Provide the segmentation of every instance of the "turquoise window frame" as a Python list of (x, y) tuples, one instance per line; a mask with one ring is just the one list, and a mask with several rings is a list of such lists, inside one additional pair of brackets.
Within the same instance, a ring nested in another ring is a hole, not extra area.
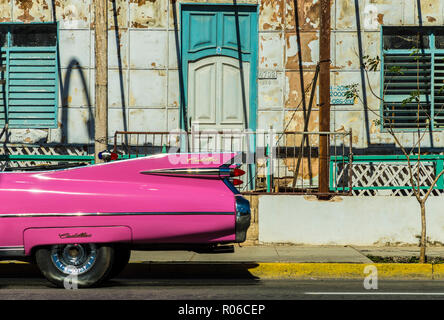
[(54, 65), (54, 114), (51, 125), (39, 125), (19, 124), (9, 125), (9, 128), (23, 129), (34, 128), (49, 129), (58, 127), (58, 121), (59, 89), (59, 76), (58, 72), (59, 58), (59, 22), (33, 22), (29, 23), (15, 22), (1, 22), (0, 27), (4, 26), (29, 25), (56, 25), (56, 42), (55, 46), (17, 47), (11, 47), (11, 33), (10, 28), (8, 28), (7, 41), (7, 48), (1, 47), (1, 53), (6, 52), (7, 61), (6, 65), (7, 69), (5, 73), (6, 86), (6, 95), (5, 104), (6, 108), (5, 117), (5, 124), (9, 121), (8, 117), (9, 87), (9, 72), (10, 64), (8, 52), (35, 52), (42, 51), (40, 52), (54, 51), (55, 56)]
[[(426, 49), (421, 49), (421, 53), (430, 54), (431, 58), (431, 71), (430, 78), (431, 76), (430, 85), (431, 85), (430, 92), (431, 110), (430, 108), (431, 120), (431, 126), (424, 128), (420, 128), (420, 131), (440, 131), (444, 130), (444, 127), (439, 128), (435, 128), (435, 117), (434, 113), (435, 109), (435, 54), (444, 54), (444, 49), (436, 49), (435, 42), (435, 35), (433, 31), (438, 27), (417, 26), (413, 28), (421, 28), (426, 30), (430, 30), (429, 40), (430, 48)], [(381, 57), (380, 76), (381, 80), (380, 89), (380, 97), (384, 99), (384, 79), (385, 81), (384, 72), (385, 66), (384, 62), (385, 54), (410, 54), (414, 51), (410, 49), (384, 49), (384, 28), (388, 28), (388, 26), (381, 25), (380, 30), (380, 47)], [(381, 132), (388, 132), (388, 128), (384, 127), (384, 102), (380, 101), (380, 128)], [(407, 132), (418, 131), (418, 128), (393, 128), (393, 132)], [(393, 28), (393, 26), (389, 27)]]

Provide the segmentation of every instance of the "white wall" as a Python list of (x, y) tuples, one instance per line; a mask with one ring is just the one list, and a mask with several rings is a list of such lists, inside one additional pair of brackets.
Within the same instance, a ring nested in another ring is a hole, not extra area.
[[(388, 243), (393, 244), (418, 244), (417, 237), (420, 233), (420, 207), (415, 197), (393, 197), (389, 196), (361, 197), (337, 197), (330, 201), (318, 201), (314, 196), (282, 195), (265, 195), (259, 197), (259, 241), (263, 243), (288, 243), (318, 245), (384, 245)], [(431, 241), (438, 241), (444, 243), (444, 199), (440, 197), (430, 197), (427, 202), (427, 233)]]

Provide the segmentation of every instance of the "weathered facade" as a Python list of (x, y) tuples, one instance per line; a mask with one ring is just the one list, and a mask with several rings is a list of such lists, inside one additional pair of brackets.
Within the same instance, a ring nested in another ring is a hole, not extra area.
[[(231, 1), (211, 0), (191, 1), (157, 0), (109, 0), (109, 136), (117, 130), (134, 131), (168, 131), (185, 127), (204, 118), (204, 127), (227, 128), (247, 127), (252, 129), (303, 130), (304, 112), (308, 107), (311, 86), (319, 56), (319, 0), (245, 0)], [(331, 67), (332, 95), (343, 86), (357, 84), (362, 100), (333, 105), (331, 111), (331, 131), (353, 131), (353, 146), (360, 154), (392, 153), (394, 142), (391, 136), (378, 124), (381, 116), (381, 101), (372, 93), (380, 94), (383, 74), (379, 66), (367, 74), (360, 68), (365, 56), (382, 57), (382, 26), (415, 27), (442, 26), (444, 21), (444, 3), (434, 0), (332, 0), (332, 26)], [(17, 128), (10, 124), (9, 143), (35, 143), (55, 145), (92, 145), (94, 137), (94, 18), (92, 0), (0, 0), (0, 21), (6, 26), (13, 23), (35, 24), (57, 22), (57, 104), (55, 125), (34, 125), (29, 128), (23, 123)], [(202, 31), (197, 37), (193, 20), (181, 21), (184, 16), (204, 12), (218, 14), (227, 10), (240, 15), (227, 16), (225, 29), (209, 20), (196, 18)], [(231, 65), (234, 73), (213, 74), (194, 64), (196, 51), (203, 52), (198, 58), (204, 60), (214, 56), (213, 67)], [(212, 96), (204, 86), (212, 76), (223, 81), (227, 76), (225, 90), (236, 91), (233, 98), (219, 90)], [(439, 128), (426, 136), (423, 145), (441, 149), (443, 136)], [(318, 108), (315, 100), (309, 123), (310, 132), (318, 129)], [(212, 99), (221, 100), (214, 108), (224, 107), (222, 115), (214, 115), (204, 107)], [(408, 146), (416, 141), (415, 132), (405, 130), (399, 137)], [(225, 36), (221, 51), (218, 43), (211, 44), (213, 30)], [(246, 65), (239, 64), (236, 46), (238, 38), (242, 43), (242, 57), (247, 57)], [(239, 75), (242, 69), (244, 85), (236, 83), (230, 85), (230, 79)], [(180, 42), (184, 37), (191, 44), (185, 53)], [(191, 117), (191, 90), (194, 90), (193, 111), (199, 119)], [(207, 40), (216, 50), (201, 50)], [(245, 110), (237, 110), (240, 99)], [(224, 54), (232, 42), (231, 53)], [(201, 102), (200, 93), (205, 96)]]

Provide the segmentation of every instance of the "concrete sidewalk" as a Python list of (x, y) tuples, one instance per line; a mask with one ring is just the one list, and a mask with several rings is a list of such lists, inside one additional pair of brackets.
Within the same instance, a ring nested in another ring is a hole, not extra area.
[[(223, 252), (201, 253), (193, 251), (132, 251), (130, 262), (134, 263), (147, 262), (254, 262), (263, 262), (316, 263), (359, 263), (367, 264), (375, 262), (370, 259), (369, 256), (378, 257), (419, 257), (419, 247), (412, 246), (400, 247), (338, 246), (316, 246), (282, 245), (267, 245), (249, 246), (236, 245), (230, 246), (232, 250), (228, 252)], [(430, 247), (426, 249), (428, 258), (436, 257), (440, 257), (444, 258), (444, 247)]]
[(234, 245), (232, 252), (223, 252), (201, 253), (193, 251), (132, 251), (130, 262), (134, 263), (145, 262), (174, 262), (178, 263), (183, 262), (206, 262), (210, 263), (215, 262), (221, 263), (222, 262), (264, 262), (268, 263), (277, 262), (308, 263), (372, 263), (372, 261), (359, 251), (349, 246), (304, 246), (282, 245), (258, 246), (244, 246)]

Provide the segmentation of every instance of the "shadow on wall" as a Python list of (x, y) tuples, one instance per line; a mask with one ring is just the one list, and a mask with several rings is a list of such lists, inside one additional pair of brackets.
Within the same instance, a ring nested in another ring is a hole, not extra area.
[(91, 101), (87, 82), (83, 71), (78, 60), (72, 59), (69, 64), (63, 81), (63, 87), (61, 87), (62, 111), (62, 115), (61, 119), (62, 123), (62, 142), (67, 143), (69, 136), (68, 114), (69, 98), (69, 93), (71, 77), (73, 70), (77, 70), (80, 76), (82, 84), (83, 92), (86, 98), (89, 115), (87, 122), (86, 122), (88, 130), (88, 136), (89, 140), (94, 139), (94, 115), (92, 109)]
[[(240, 75), (242, 107), (243, 111), (245, 128), (247, 130), (249, 127), (248, 110), (246, 110), (250, 107), (246, 105), (246, 92), (244, 78), (244, 72), (242, 60), (241, 41), (240, 35), (239, 14), (238, 8), (236, 0), (233, 0), (235, 21), (236, 33), (237, 49)], [(249, 142), (247, 139), (247, 149)]]
[[(120, 40), (118, 20), (118, 14), (116, 0), (112, 0), (113, 14), (114, 25), (116, 44), (116, 50), (118, 66), (119, 74), (119, 79), (120, 93), (123, 122), (123, 130), (128, 132), (126, 112), (126, 101), (124, 89), (124, 82), (122, 68), (122, 62), (120, 44)], [(128, 144), (127, 136), (125, 136), (125, 143)]]
[(368, 147), (370, 148), (372, 144), (370, 134), (370, 128), (368, 112), (368, 101), (367, 97), (365, 68), (364, 59), (362, 38), (361, 27), (360, 14), (359, 0), (355, 0), (355, 11), (357, 31), (358, 47), (359, 58), (360, 68), (361, 84), (362, 96), (364, 111), (364, 115), (365, 129)]
[[(59, 42), (57, 42), (58, 73), (60, 93), (62, 104), (62, 115), (61, 119), (62, 123), (62, 143), (67, 143), (69, 139), (68, 108), (69, 104), (68, 98), (69, 94), (71, 77), (73, 70), (78, 70), (82, 84), (82, 88), (86, 98), (89, 114), (89, 118), (87, 122), (88, 134), (88, 139), (90, 140), (94, 139), (94, 112), (93, 114), (89, 89), (82, 67), (77, 59), (72, 58), (67, 68), (67, 71), (64, 78), (62, 79), (61, 71)], [(114, 25), (116, 44), (116, 50), (119, 74), (120, 94), (122, 109), (122, 114), (123, 130), (127, 132), (126, 100), (124, 89), (124, 85), (120, 44), (119, 28), (117, 18), (118, 17), (117, 10), (116, 0), (112, 0), (112, 5)], [(51, 0), (52, 4), (53, 21), (57, 22), (55, 5), (55, 1)]]

